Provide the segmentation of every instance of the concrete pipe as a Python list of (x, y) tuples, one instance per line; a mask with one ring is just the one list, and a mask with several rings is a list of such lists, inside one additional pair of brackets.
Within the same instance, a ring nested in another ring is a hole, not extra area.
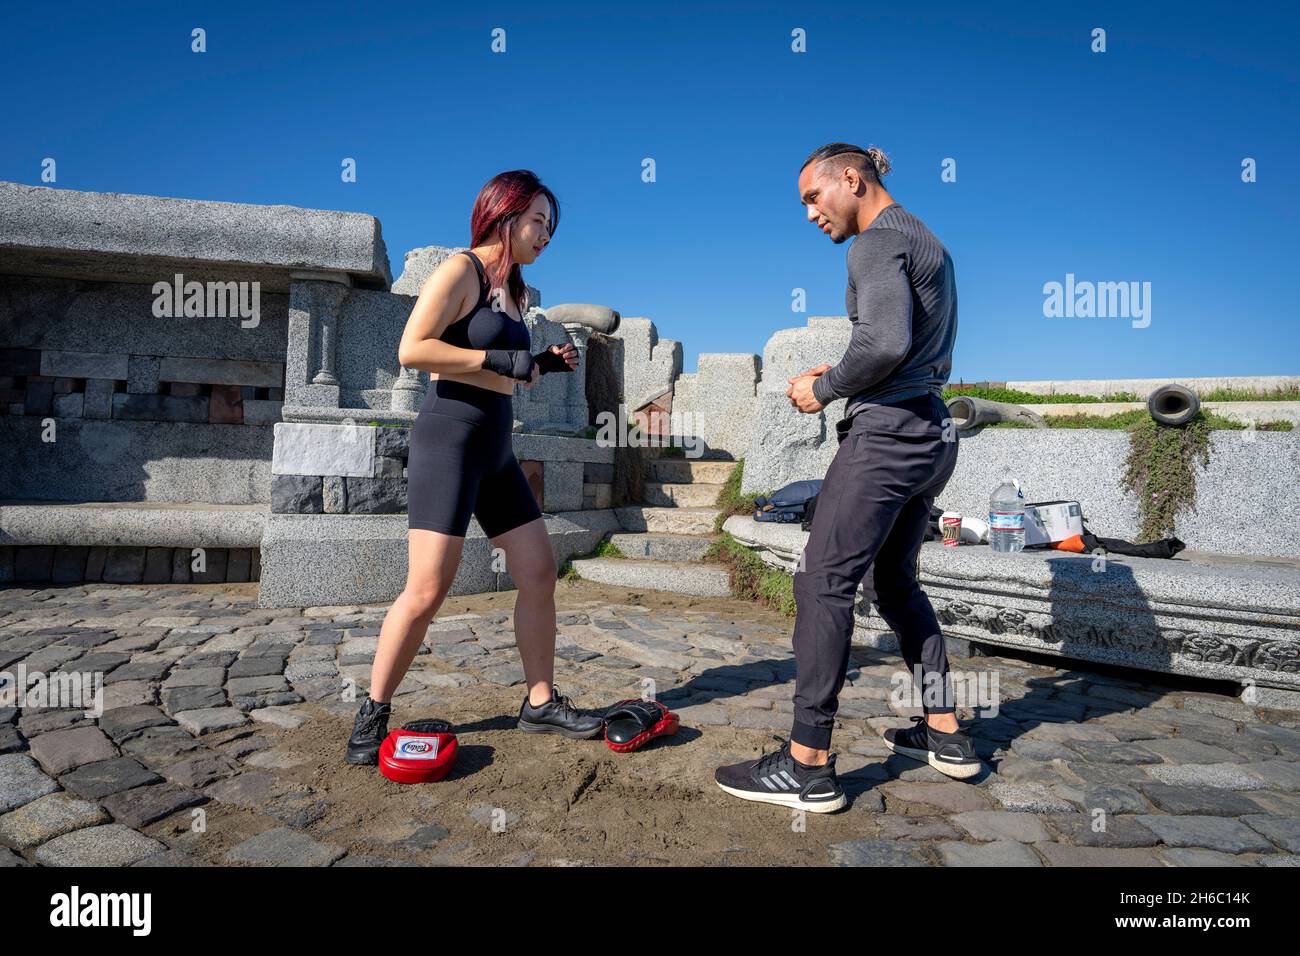
[(606, 334), (613, 334), (617, 329), (621, 318), (620, 313), (606, 306), (580, 303), (566, 303), (549, 307), (544, 310), (548, 320), (562, 324), (578, 324)]
[(947, 402), (948, 411), (959, 431), (968, 431), (981, 426), (1002, 422), (1017, 422), (1031, 425), (1038, 428), (1048, 427), (1043, 418), (1036, 413), (1019, 405), (988, 400), (970, 396), (958, 396), (951, 397)]

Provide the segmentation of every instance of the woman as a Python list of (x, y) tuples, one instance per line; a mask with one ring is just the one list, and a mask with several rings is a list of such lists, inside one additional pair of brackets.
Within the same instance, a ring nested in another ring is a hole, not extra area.
[(351, 764), (375, 764), (391, 712), (391, 698), (417, 652), (430, 623), (448, 593), (459, 564), (471, 511), (496, 549), (501, 548), (517, 591), (514, 625), (528, 690), (516, 726), (581, 739), (597, 736), (602, 730), (601, 718), (581, 714), (553, 688), (556, 566), (540, 510), (512, 450), (512, 395), (516, 381), (532, 387), (541, 373), (575, 370), (579, 358), (571, 342), (530, 356), (530, 335), (522, 317), (527, 307), (527, 292), (520, 266), (534, 262), (553, 236), (560, 212), (554, 195), (531, 171), (515, 170), (495, 176), (480, 190), (471, 215), (471, 249), (446, 259), (425, 282), (405, 328), (398, 351), (400, 365), (433, 373), (425, 401), (411, 430), (408, 466), (408, 573), (406, 585), (384, 619), (372, 671), (369, 695), (359, 710), (344, 759)]

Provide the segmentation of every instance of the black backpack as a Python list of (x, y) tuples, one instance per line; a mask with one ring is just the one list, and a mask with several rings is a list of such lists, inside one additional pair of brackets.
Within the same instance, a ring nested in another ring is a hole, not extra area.
[(795, 481), (773, 492), (768, 496), (758, 496), (755, 500), (754, 520), (768, 522), (788, 523), (800, 521), (804, 530), (810, 527), (811, 509), (823, 483), (821, 479)]

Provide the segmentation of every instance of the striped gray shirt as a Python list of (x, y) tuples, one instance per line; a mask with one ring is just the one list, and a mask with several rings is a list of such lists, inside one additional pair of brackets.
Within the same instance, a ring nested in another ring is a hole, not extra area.
[(957, 326), (957, 301), (954, 267), (949, 253), (923, 222), (896, 203), (882, 210), (868, 228), (854, 239), (847, 252), (849, 279), (845, 304), (853, 327), (850, 342), (841, 361), (813, 381), (814, 396), (824, 406), (837, 398), (846, 397), (845, 417), (851, 417), (869, 406), (923, 395), (930, 391), (939, 396), (949, 377)]

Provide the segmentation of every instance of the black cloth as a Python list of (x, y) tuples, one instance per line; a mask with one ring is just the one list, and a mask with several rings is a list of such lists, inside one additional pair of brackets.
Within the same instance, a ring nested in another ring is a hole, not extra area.
[(1097, 536), (1087, 530), (1085, 525), (1085, 530), (1081, 536), (1085, 549), (1085, 553), (1090, 553), (1099, 548), (1111, 553), (1132, 556), (1169, 559), (1186, 548), (1186, 544), (1174, 536), (1143, 544), (1136, 544), (1122, 539)]

